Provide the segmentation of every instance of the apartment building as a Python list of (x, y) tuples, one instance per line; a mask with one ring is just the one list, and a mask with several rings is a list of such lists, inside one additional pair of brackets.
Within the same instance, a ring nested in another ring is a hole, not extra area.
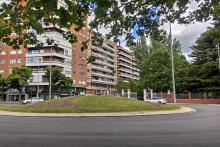
[(20, 67), (20, 66), (25, 64), (26, 58), (25, 56), (26, 50), (25, 48), (17, 49), (18, 50), (12, 49), (12, 47), (7, 46), (4, 44), (0, 44), (0, 74), (5, 77), (9, 75), (12, 71), (12, 68), (16, 67)]
[[(6, 46), (1, 48), (0, 57), (0, 70), (3, 75), (7, 76), (10, 72), (13, 67), (17, 67), (24, 65), (33, 69), (33, 75), (29, 82), (29, 85), (26, 90), (29, 96), (27, 97), (32, 97), (37, 96), (46, 97), (49, 92), (44, 90), (49, 88), (49, 83), (47, 77), (45, 76), (46, 70), (49, 66), (55, 67), (59, 67), (63, 69), (63, 73), (68, 77), (72, 77), (73, 81), (73, 91), (83, 94), (116, 94), (116, 85), (118, 80), (128, 81), (128, 79), (138, 79), (139, 75), (137, 67), (136, 62), (132, 53), (130, 50), (117, 45), (111, 41), (105, 40), (102, 46), (100, 46), (90, 43), (87, 49), (81, 51), (82, 43), (88, 40), (90, 35), (89, 30), (85, 27), (79, 32), (74, 32), (77, 36), (78, 42), (72, 45), (66, 40), (62, 37), (62, 32), (66, 30), (60, 28), (52, 25), (48, 26), (44, 26), (44, 33), (37, 36), (38, 40), (43, 43), (43, 48), (38, 48), (33, 45), (29, 45), (27, 49), (24, 48), (20, 50), (13, 50)], [(53, 47), (47, 44), (46, 41), (48, 38), (54, 40), (58, 44), (59, 48), (59, 52), (55, 51)], [(95, 62), (87, 64), (87, 58), (90, 56), (94, 56), (96, 58)]]
[(95, 62), (88, 64), (88, 70), (87, 75), (88, 73), (87, 86), (87, 94), (101, 94), (99, 95), (106, 94), (114, 94), (116, 91), (115, 87), (117, 82), (117, 45), (109, 41), (104, 41), (103, 45), (102, 46), (98, 46), (94, 44), (90, 44), (88, 52), (88, 56), (92, 56), (96, 58)]
[[(51, 66), (51, 68), (58, 67), (62, 68), (64, 74), (69, 77), (72, 77), (72, 45), (68, 40), (64, 39), (62, 33), (66, 31), (65, 30), (53, 25), (44, 25), (44, 33), (39, 35), (37, 35), (37, 39), (44, 44), (43, 45), (40, 49), (34, 45), (30, 45), (27, 47), (26, 56), (26, 66), (32, 68), (33, 70), (33, 75), (29, 82), (29, 85), (27, 90), (30, 95), (28, 96), (31, 97), (37, 96), (46, 97), (48, 93), (49, 82), (48, 79), (45, 74), (47, 70), (47, 68)], [(52, 46), (54, 45), (49, 45), (47, 42), (48, 39), (51, 39), (55, 41), (55, 42), (58, 46), (58, 51)]]
[(118, 76), (117, 74), (118, 80), (122, 80), (123, 81), (128, 82), (129, 78), (130, 79), (138, 80), (139, 78), (139, 69), (137, 67), (137, 63), (133, 54), (132, 51), (126, 48), (119, 46), (118, 49), (118, 55), (117, 59), (118, 63)]
[(89, 31), (87, 27), (83, 27), (81, 31), (77, 32), (74, 31), (74, 27), (73, 26), (70, 30), (77, 36), (78, 42), (73, 44), (72, 51), (72, 71), (73, 87), (74, 89), (72, 90), (76, 93), (84, 94), (86, 93), (87, 81), (88, 74), (87, 61), (89, 49), (87, 49), (81, 50), (81, 47), (83, 47), (83, 42), (84, 42), (88, 41), (90, 34), (89, 36)]

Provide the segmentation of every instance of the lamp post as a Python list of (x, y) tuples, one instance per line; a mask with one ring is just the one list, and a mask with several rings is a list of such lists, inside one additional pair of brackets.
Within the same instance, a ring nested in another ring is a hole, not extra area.
[(175, 78), (175, 74), (174, 59), (173, 44), (172, 34), (171, 27), (171, 23), (170, 25), (170, 32), (169, 36), (170, 42), (171, 53), (171, 57), (172, 71), (172, 80), (173, 90), (173, 94), (174, 104), (176, 104), (176, 91)]
[(51, 72), (52, 68), (52, 65), (51, 67), (52, 61), (52, 46), (51, 48), (51, 60), (50, 69), (49, 82), (49, 99), (53, 98), (52, 97), (52, 70)]

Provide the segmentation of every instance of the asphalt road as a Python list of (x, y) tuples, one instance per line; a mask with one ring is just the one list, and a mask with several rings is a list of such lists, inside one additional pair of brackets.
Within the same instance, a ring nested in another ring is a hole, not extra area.
[(100, 117), (62, 118), (28, 117), (20, 117), (0, 116), (0, 147), (88, 147), (118, 147), (116, 146), (128, 147), (132, 146), (136, 147), (140, 146), (141, 147), (145, 146), (150, 147), (198, 147), (220, 147), (220, 106), (201, 105), (192, 107), (197, 108), (197, 112), (193, 113), (168, 115), (150, 116), (122, 117)]

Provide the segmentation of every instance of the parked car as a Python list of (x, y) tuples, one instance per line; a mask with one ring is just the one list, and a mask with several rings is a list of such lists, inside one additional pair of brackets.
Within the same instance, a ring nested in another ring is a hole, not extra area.
[(39, 102), (44, 101), (44, 99), (42, 98), (36, 97), (32, 97), (32, 98), (25, 100), (22, 101), (22, 104), (27, 104)]
[(148, 102), (162, 104), (166, 104), (168, 102), (166, 100), (159, 97), (152, 97), (151, 99), (145, 100)]

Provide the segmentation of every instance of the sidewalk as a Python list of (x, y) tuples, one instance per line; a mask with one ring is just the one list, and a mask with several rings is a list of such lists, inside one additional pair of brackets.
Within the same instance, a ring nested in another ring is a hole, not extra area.
[(0, 116), (13, 116), (30, 117), (108, 117), (131, 116), (142, 116), (159, 115), (163, 115), (176, 114), (187, 113), (194, 112), (197, 110), (187, 107), (180, 107), (182, 108), (177, 110), (163, 111), (156, 111), (138, 112), (124, 112), (106, 113), (28, 113), (16, 112), (0, 111)]

